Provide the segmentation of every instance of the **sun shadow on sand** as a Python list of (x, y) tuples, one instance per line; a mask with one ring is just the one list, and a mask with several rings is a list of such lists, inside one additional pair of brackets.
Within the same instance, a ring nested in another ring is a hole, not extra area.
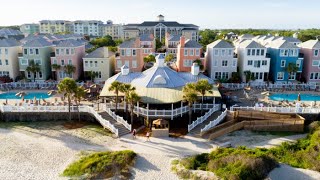
[(303, 180), (311, 180), (320, 179), (320, 173), (315, 171), (308, 170), (296, 168), (294, 168), (285, 164), (281, 164), (279, 167), (272, 170), (269, 175), (269, 178), (273, 180)]

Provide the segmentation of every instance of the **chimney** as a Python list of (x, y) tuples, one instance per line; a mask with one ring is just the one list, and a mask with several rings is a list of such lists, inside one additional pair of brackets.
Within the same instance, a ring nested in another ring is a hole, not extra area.
[(125, 76), (129, 74), (129, 67), (128, 67), (125, 65), (124, 64), (121, 68), (121, 75)]
[(180, 38), (180, 47), (183, 48), (184, 48), (185, 44), (185, 38), (186, 37), (182, 36)]
[(103, 53), (104, 57), (108, 57), (108, 47), (103, 47)]
[(197, 63), (193, 63), (193, 64), (191, 68), (191, 74), (195, 76), (199, 75), (200, 69), (199, 65)]

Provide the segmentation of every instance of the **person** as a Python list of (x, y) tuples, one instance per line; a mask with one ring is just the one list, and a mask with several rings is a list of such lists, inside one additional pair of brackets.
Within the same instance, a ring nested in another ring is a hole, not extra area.
[(147, 137), (146, 141), (150, 141), (150, 137), (149, 139), (150, 135), (149, 131), (147, 131), (146, 136)]
[(132, 133), (133, 137), (134, 140), (136, 137), (136, 129), (133, 129)]

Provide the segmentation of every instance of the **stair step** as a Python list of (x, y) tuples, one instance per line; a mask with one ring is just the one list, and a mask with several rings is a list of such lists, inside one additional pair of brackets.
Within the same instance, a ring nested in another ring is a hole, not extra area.
[(130, 131), (123, 125), (115, 120), (106, 112), (102, 112), (100, 113), (99, 113), (103, 118), (107, 120), (112, 124), (114, 125), (114, 127), (118, 129), (119, 136), (122, 136), (130, 133)]

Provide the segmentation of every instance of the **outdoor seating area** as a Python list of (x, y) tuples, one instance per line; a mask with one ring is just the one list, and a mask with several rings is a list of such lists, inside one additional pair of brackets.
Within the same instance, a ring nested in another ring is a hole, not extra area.
[(152, 124), (152, 136), (155, 137), (169, 137), (169, 134), (168, 121), (163, 119), (156, 119), (158, 120), (154, 120)]

